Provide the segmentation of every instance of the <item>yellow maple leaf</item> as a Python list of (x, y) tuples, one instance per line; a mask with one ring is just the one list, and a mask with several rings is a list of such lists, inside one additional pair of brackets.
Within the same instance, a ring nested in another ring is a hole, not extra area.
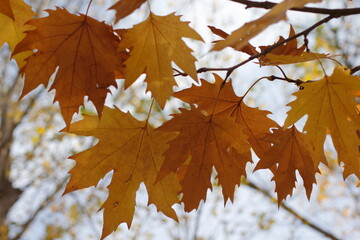
[(121, 63), (117, 54), (118, 37), (114, 35), (112, 27), (87, 16), (70, 14), (67, 10), (58, 8), (55, 10), (47, 10), (49, 16), (42, 18), (30, 20), (28, 23), (37, 29), (26, 32), (26, 36), (16, 47), (14, 54), (25, 51), (37, 49), (37, 51), (26, 60), (26, 65), (20, 70), (25, 76), (25, 82), (22, 97), (42, 84), (46, 86), (50, 77), (55, 71), (57, 67), (59, 67), (53, 84), (50, 90), (56, 89), (55, 101), (59, 101), (60, 106), (63, 117), (67, 125), (70, 123), (73, 115), (84, 102), (84, 97), (88, 96), (90, 101), (94, 103), (98, 112), (99, 116), (101, 116), (103, 105), (110, 85), (116, 85), (114, 72), (117, 68), (117, 62)]
[(286, 19), (286, 11), (294, 7), (298, 8), (302, 7), (308, 3), (319, 2), (323, 0), (284, 0), (271, 9), (271, 10), (261, 17), (253, 21), (247, 23), (243, 26), (231, 33), (225, 40), (217, 42), (214, 46), (212, 50), (217, 51), (229, 46), (233, 47), (237, 49), (240, 49), (247, 45), (250, 39), (251, 39), (260, 33), (264, 30), (269, 26), (282, 20)]
[(187, 22), (181, 22), (180, 17), (173, 14), (165, 16), (160, 16), (150, 13), (149, 17), (143, 22), (135, 26), (124, 33), (119, 49), (131, 49), (129, 58), (125, 62), (125, 88), (131, 85), (141, 74), (146, 73), (146, 80), (148, 84), (148, 89), (159, 104), (163, 108), (166, 102), (173, 93), (173, 87), (176, 83), (173, 76), (172, 61), (196, 81), (197, 79), (197, 73), (194, 64), (196, 60), (191, 54), (191, 49), (180, 39), (184, 37), (202, 41), (202, 39), (198, 33), (189, 27)]
[[(328, 57), (328, 54), (323, 54), (308, 52), (304, 52), (306, 48), (305, 44), (298, 48), (297, 45), (297, 41), (298, 40), (294, 39), (280, 46), (273, 50), (265, 56), (259, 58), (261, 65), (274, 65), (291, 64), (310, 61)], [(295, 35), (295, 32), (291, 24), (290, 27), (289, 38)], [(271, 45), (267, 46), (261, 46), (259, 47), (263, 52), (267, 48), (272, 46)], [(285, 38), (281, 36), (277, 42), (274, 45), (285, 40)]]
[(202, 85), (199, 87), (192, 87), (175, 93), (174, 96), (188, 103), (194, 103), (198, 105), (199, 109), (205, 110), (209, 113), (217, 117), (229, 118), (233, 118), (238, 125), (247, 136), (248, 140), (256, 154), (261, 158), (270, 147), (269, 143), (259, 140), (268, 133), (270, 133), (270, 128), (278, 127), (277, 123), (266, 116), (272, 113), (271, 112), (249, 107), (245, 104), (242, 97), (238, 97), (234, 92), (234, 91), (230, 81), (224, 85), (224, 80), (218, 75), (214, 73), (215, 83), (212, 84), (204, 80), (201, 81)]
[(180, 180), (183, 194), (182, 202), (184, 202), (186, 211), (190, 211), (197, 208), (201, 200), (205, 200), (207, 189), (212, 188), (210, 180), (213, 166), (215, 167), (220, 187), (221, 185), (225, 202), (229, 199), (233, 200), (234, 193), (236, 185), (240, 185), (241, 176), (246, 176), (245, 165), (251, 161), (250, 147), (245, 136), (235, 122), (231, 119), (221, 118), (211, 115), (206, 115), (198, 109), (193, 107), (191, 110), (182, 109), (181, 114), (177, 114), (169, 121), (163, 124), (158, 130), (168, 132), (178, 132), (178, 136), (169, 142), (170, 147), (165, 153), (165, 159), (163, 164), (159, 173), (158, 180), (170, 173), (179, 171), (182, 176)]
[[(14, 50), (16, 45), (25, 37), (24, 31), (32, 29), (33, 28), (29, 25), (25, 23), (32, 18), (36, 14), (31, 10), (31, 6), (28, 5), (21, 0), (8, 0), (3, 3), (6, 5), (1, 5), (1, 10), (6, 10), (6, 6), (11, 7), (11, 11), (13, 18), (11, 18), (6, 14), (2, 11), (0, 14), (0, 26), (1, 24), (0, 33), (0, 47), (5, 43), (7, 43), (12, 51)], [(24, 59), (33, 53), (29, 51), (22, 53), (18, 54), (12, 57), (16, 60), (19, 68), (23, 67), (25, 63)]]
[(116, 11), (115, 20), (117, 22), (123, 18), (124, 18), (129, 15), (137, 9), (140, 8), (141, 5), (147, 1), (145, 0), (120, 0), (108, 9), (112, 9)]
[(299, 55), (278, 55), (272, 54), (270, 53), (266, 55), (267, 61), (260, 64), (265, 65), (278, 65), (291, 64), (304, 62), (311, 61), (319, 59), (328, 58), (329, 56), (328, 54), (324, 54), (308, 52), (304, 52)]
[(180, 186), (176, 176), (172, 174), (155, 183), (158, 172), (163, 162), (163, 153), (168, 146), (166, 142), (174, 138), (177, 134), (156, 131), (145, 122), (136, 120), (128, 113), (124, 113), (117, 109), (112, 109), (105, 107), (101, 121), (95, 116), (90, 116), (86, 115), (84, 119), (70, 125), (69, 132), (84, 136), (92, 136), (98, 138), (99, 142), (93, 147), (85, 151), (70, 157), (76, 161), (76, 166), (70, 171), (71, 177), (64, 193), (66, 193), (96, 185), (107, 173), (113, 170), (112, 180), (109, 186), (109, 195), (102, 207), (104, 210), (104, 223), (102, 235), (102, 240), (117, 228), (120, 223), (125, 222), (130, 227), (134, 213), (136, 193), (141, 183), (144, 182), (149, 196), (149, 204), (155, 204), (157, 209), (173, 219), (178, 220), (175, 211), (171, 208), (173, 204), (178, 203), (178, 194)]
[(288, 195), (292, 195), (293, 188), (295, 188), (296, 176), (296, 171), (299, 171), (304, 183), (304, 185), (308, 199), (310, 198), (313, 184), (316, 183), (315, 174), (320, 171), (315, 165), (311, 155), (310, 148), (304, 133), (299, 132), (294, 126), (288, 129), (273, 129), (273, 133), (268, 135), (261, 140), (263, 140), (272, 144), (272, 146), (266, 154), (261, 158), (256, 167), (255, 170), (262, 169), (272, 169), (274, 175), (273, 179), (276, 184), (276, 190), (278, 197), (278, 201), (279, 207), (283, 200), (285, 200)]
[(338, 155), (339, 162), (343, 162), (345, 170), (344, 175), (345, 177), (353, 173), (359, 175), (359, 149), (360, 141), (356, 134), (356, 130), (360, 129), (360, 119), (356, 107), (357, 103), (353, 93), (360, 90), (360, 81), (359, 77), (350, 75), (350, 71), (342, 67), (336, 67), (331, 77), (326, 75), (321, 80), (302, 84), (303, 89), (293, 94), (298, 98), (287, 105), (291, 107), (284, 125), (285, 129), (307, 114), (308, 117), (304, 129), (309, 137), (313, 150), (313, 157), (317, 166), (324, 156), (323, 146), (327, 132), (329, 132), (331, 136)]

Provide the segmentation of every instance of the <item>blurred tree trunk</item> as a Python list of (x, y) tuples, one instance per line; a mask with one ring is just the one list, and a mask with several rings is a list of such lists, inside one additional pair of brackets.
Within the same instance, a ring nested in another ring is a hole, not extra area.
[(22, 191), (13, 187), (11, 182), (4, 175), (0, 180), (0, 225), (4, 225), (8, 213), (12, 206), (18, 199), (22, 192)]

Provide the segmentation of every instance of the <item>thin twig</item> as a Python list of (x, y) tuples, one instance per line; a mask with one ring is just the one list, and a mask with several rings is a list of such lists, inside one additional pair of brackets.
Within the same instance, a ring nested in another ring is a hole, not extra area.
[(63, 189), (64, 185), (68, 180), (68, 178), (64, 178), (56, 187), (55, 190), (44, 199), (43, 203), (39, 205), (39, 206), (34, 212), (32, 216), (22, 225), (22, 230), (11, 240), (17, 240), (21, 238), (33, 221), (43, 209), (44, 209), (53, 202), (54, 198), (54, 196), (58, 193)]
[[(300, 220), (303, 224), (309, 227), (327, 237), (333, 240), (340, 240), (340, 239), (328, 231), (327, 231), (323, 229), (319, 226), (302, 216), (296, 211), (290, 207), (286, 204), (282, 202), (280, 205), (281, 207), (296, 218)], [(272, 202), (277, 203), (277, 200), (267, 191), (261, 188), (254, 183), (248, 180), (244, 180), (244, 184), (253, 189), (260, 192), (271, 200)]]
[(277, 48), (292, 40), (293, 40), (301, 36), (306, 36), (313, 30), (323, 24), (331, 20), (331, 19), (340, 17), (341, 16), (333, 15), (329, 15), (329, 16), (317, 22), (308, 28), (303, 31), (296, 34), (292, 36), (266, 48), (260, 53), (251, 56), (246, 60), (226, 69), (227, 73), (226, 78), (227, 78), (231, 75), (234, 70), (247, 63), (257, 58), (264, 56), (272, 51)]
[[(273, 75), (267, 77), (263, 77), (267, 79), (270, 81), (278, 80), (285, 81), (287, 82), (297, 84), (295, 85), (299, 86), (304, 83), (305, 83), (305, 82), (299, 79), (291, 79), (285, 76), (286, 77), (280, 77)], [(309, 80), (308, 82), (310, 82)]]
[[(342, 8), (334, 9), (320, 8), (308, 7), (305, 7), (301, 8), (291, 8), (290, 10), (303, 12), (319, 14), (339, 15), (344, 16), (359, 14), (360, 14), (360, 8)], [(255, 8), (270, 9), (277, 5), (277, 3), (271, 2), (269, 1), (259, 2), (247, 0), (229, 0), (231, 1), (246, 5), (246, 8)]]
[[(253, 55), (249, 57), (245, 60), (233, 66), (226, 68), (212, 68), (204, 67), (197, 69), (197, 73), (201, 73), (211, 71), (226, 71), (227, 73), (225, 78), (225, 82), (227, 80), (234, 70), (244, 65), (253, 60), (266, 55), (272, 51), (288, 42), (293, 40), (301, 36), (302, 36), (306, 37), (310, 32), (318, 27), (323, 24), (335, 18), (338, 18), (342, 15), (330, 15), (325, 18), (317, 22), (308, 28), (294, 35), (272, 45), (266, 48), (261, 52)], [(182, 76), (186, 76), (189, 74), (184, 73), (180, 72), (182, 73), (175, 74), (175, 76), (181, 75)], [(175, 71), (179, 72), (178, 70)]]

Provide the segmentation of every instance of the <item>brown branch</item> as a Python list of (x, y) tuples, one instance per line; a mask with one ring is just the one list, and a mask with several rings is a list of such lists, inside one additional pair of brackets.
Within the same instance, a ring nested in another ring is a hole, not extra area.
[[(305, 39), (309, 33), (318, 27), (327, 22), (335, 18), (338, 18), (342, 16), (340, 15), (330, 15), (325, 18), (317, 22), (308, 28), (292, 36), (266, 48), (261, 52), (253, 55), (249, 57), (245, 60), (231, 67), (225, 68), (212, 68), (204, 67), (197, 69), (197, 73), (201, 73), (211, 71), (226, 71), (227, 73), (225, 78), (225, 82), (234, 70), (246, 64), (251, 61), (260, 57), (264, 56), (272, 51), (277, 48), (292, 40), (304, 35)], [(175, 70), (178, 73), (173, 75), (175, 76), (187, 76), (188, 74)]]
[(297, 84), (295, 85), (300, 86), (300, 84), (305, 83), (305, 82), (299, 79), (291, 79), (285, 76), (286, 77), (280, 77), (273, 75), (267, 77), (263, 77), (267, 79), (270, 81), (278, 80), (285, 81), (287, 82)]
[[(311, 228), (321, 234), (333, 240), (340, 240), (340, 239), (328, 231), (327, 231), (323, 229), (319, 226), (302, 216), (296, 211), (283, 202), (280, 205), (281, 207), (293, 216), (299, 220), (305, 225)], [(267, 197), (273, 202), (277, 204), (277, 199), (276, 199), (267, 191), (261, 188), (254, 183), (248, 180), (244, 180), (244, 184), (253, 189), (260, 192)]]
[[(360, 8), (344, 8), (334, 9), (320, 8), (308, 7), (305, 7), (301, 8), (291, 8), (290, 10), (310, 13), (321, 14), (338, 15), (345, 16), (357, 14), (360, 14)], [(247, 0), (229, 0), (231, 1), (246, 5), (246, 8), (255, 8), (270, 9), (274, 7), (278, 3), (274, 3), (269, 1), (259, 2)]]
[(266, 48), (260, 53), (250, 56), (248, 59), (233, 66), (225, 69), (227, 72), (226, 79), (231, 75), (234, 70), (247, 63), (253, 60), (262, 56), (264, 56), (272, 51), (290, 41), (302, 36), (306, 37), (310, 32), (319, 26), (331, 20), (331, 19), (340, 17), (340, 15), (329, 15), (329, 16), (317, 22), (308, 28), (303, 31), (292, 36), (286, 39)]
[(357, 66), (351, 69), (350, 73), (351, 71), (351, 74), (357, 73), (355, 72), (360, 71), (360, 65)]
[(54, 200), (54, 196), (58, 193), (63, 190), (65, 184), (68, 180), (68, 177), (66, 177), (62, 181), (58, 183), (54, 191), (45, 198), (44, 200), (34, 212), (32, 216), (22, 225), (22, 230), (13, 238), (10, 240), (17, 240), (21, 238), (22, 236), (27, 230), (31, 224), (41, 211), (51, 204), (55, 199)]

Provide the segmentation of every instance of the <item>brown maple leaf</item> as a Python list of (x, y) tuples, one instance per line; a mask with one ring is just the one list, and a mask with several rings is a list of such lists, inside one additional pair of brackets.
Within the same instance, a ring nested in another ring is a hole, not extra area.
[(224, 85), (224, 80), (214, 73), (215, 81), (214, 85), (204, 80), (201, 80), (201, 87), (192, 87), (175, 93), (174, 96), (186, 102), (197, 104), (199, 108), (217, 117), (229, 118), (233, 118), (238, 125), (247, 136), (248, 140), (256, 154), (261, 158), (264, 154), (270, 148), (270, 144), (259, 140), (268, 133), (270, 133), (270, 128), (278, 127), (277, 123), (267, 117), (272, 112), (249, 107), (243, 102), (243, 97), (239, 97), (235, 94), (230, 81)]
[(324, 150), (323, 148), (326, 134), (330, 133), (335, 147), (337, 151), (339, 162), (343, 162), (345, 170), (344, 175), (345, 177), (353, 173), (359, 175), (360, 168), (358, 147), (360, 142), (356, 132), (360, 127), (360, 118), (357, 112), (357, 104), (353, 93), (360, 90), (360, 81), (359, 77), (350, 75), (350, 70), (340, 67), (336, 67), (331, 77), (326, 75), (321, 80), (300, 84), (304, 89), (293, 94), (298, 98), (289, 104), (291, 108), (283, 127), (289, 127), (300, 119), (306, 114), (308, 117), (304, 129), (309, 137), (313, 149), (312, 153), (315, 160), (315, 167), (324, 157)]
[(55, 10), (47, 10), (50, 16), (31, 20), (27, 23), (37, 28), (26, 32), (26, 36), (16, 47), (14, 54), (25, 51), (32, 50), (38, 50), (26, 60), (26, 65), (20, 70), (25, 76), (25, 83), (22, 95), (23, 96), (37, 87), (42, 84), (46, 86), (52, 74), (58, 69), (54, 82), (49, 90), (56, 89), (55, 101), (59, 101), (60, 106), (63, 117), (67, 125), (70, 123), (73, 115), (83, 103), (85, 95), (93, 102), (100, 116), (102, 112), (104, 102), (110, 85), (116, 85), (114, 74), (117, 68), (117, 63), (119, 60), (117, 53), (118, 38), (113, 32), (112, 27), (87, 16), (82, 14), (78, 15), (70, 14), (67, 10), (58, 8)]
[(271, 169), (274, 175), (273, 179), (276, 184), (276, 190), (278, 197), (278, 201), (279, 207), (283, 200), (285, 200), (288, 195), (292, 195), (293, 188), (295, 188), (296, 176), (296, 171), (299, 171), (304, 183), (304, 185), (308, 199), (310, 199), (313, 184), (316, 183), (315, 174), (320, 170), (314, 165), (314, 161), (311, 155), (310, 146), (304, 134), (300, 132), (293, 126), (290, 128), (285, 130), (281, 128), (277, 129), (272, 129), (273, 133), (268, 135), (261, 140), (263, 140), (272, 144), (272, 146), (264, 156), (257, 164), (255, 170), (262, 169)]
[[(250, 43), (246, 44), (246, 45), (239, 49), (236, 46), (236, 44), (231, 45), (230, 47), (233, 47), (235, 50), (246, 53), (249, 55), (254, 55), (259, 53), (254, 46), (253, 47)], [(211, 31), (218, 36), (224, 39), (226, 39), (229, 35), (229, 34), (222, 30), (212, 26), (208, 26)], [(217, 43), (219, 41), (213, 41), (213, 43)]]
[(233, 120), (205, 114), (193, 106), (191, 110), (182, 109), (181, 114), (177, 114), (169, 121), (164, 123), (158, 130), (162, 132), (178, 132), (178, 136), (169, 142), (170, 148), (166, 151), (164, 162), (159, 173), (158, 180), (172, 172), (180, 172), (181, 178), (180, 183), (182, 187), (183, 196), (182, 201), (185, 205), (185, 210), (190, 211), (197, 208), (201, 200), (205, 200), (207, 189), (212, 188), (210, 180), (213, 166), (216, 169), (218, 181), (221, 186), (225, 202), (229, 199), (233, 200), (234, 193), (236, 185), (240, 185), (241, 176), (246, 176), (245, 166), (247, 162), (251, 162), (250, 148), (245, 136), (237, 125)]
[(10, 0), (0, 0), (0, 13), (1, 13), (7, 16), (13, 20), (15, 20), (11, 4), (10, 5)]
[(145, 0), (119, 0), (119, 1), (109, 8), (110, 9), (112, 9), (116, 11), (115, 20), (117, 22), (123, 18), (127, 17), (129, 15), (137, 9), (140, 8), (141, 5), (147, 1)]
[(264, 30), (269, 26), (282, 20), (286, 20), (286, 14), (287, 10), (295, 7), (300, 8), (308, 3), (315, 2), (319, 2), (322, 0), (284, 0), (278, 4), (265, 14), (261, 17), (253, 21), (247, 23), (243, 26), (233, 32), (224, 40), (216, 43), (212, 50), (219, 51), (226, 47), (231, 46), (240, 49), (248, 44), (249, 40), (256, 36)]
[[(289, 41), (282, 45), (276, 48), (266, 55), (259, 58), (261, 65), (275, 65), (290, 64), (309, 61), (315, 60), (328, 57), (328, 54), (322, 54), (309, 52), (305, 51), (307, 46), (304, 44), (298, 48), (297, 45), (297, 39), (292, 39), (294, 40)], [(291, 24), (290, 27), (289, 38), (295, 35), (295, 32)], [(285, 40), (285, 37), (280, 36), (279, 40), (275, 43), (273, 45), (277, 44)], [(265, 49), (271, 47), (272, 45), (267, 46), (259, 46), (261, 51), (265, 51)]]
[(148, 90), (151, 91), (152, 95), (163, 109), (166, 102), (173, 93), (173, 87), (176, 83), (173, 75), (172, 62), (173, 62), (191, 77), (197, 81), (197, 73), (194, 64), (196, 60), (191, 54), (191, 49), (189, 49), (182, 39), (184, 37), (202, 41), (202, 39), (199, 34), (188, 26), (188, 22), (181, 22), (180, 17), (173, 14), (165, 16), (160, 16), (150, 13), (149, 17), (143, 22), (126, 31), (120, 44), (120, 50), (130, 49), (130, 56), (125, 62), (125, 89), (136, 81), (141, 74), (146, 73), (146, 81), (148, 86)]
[(180, 188), (176, 175), (171, 174), (156, 183), (155, 182), (159, 170), (163, 162), (163, 153), (168, 146), (166, 142), (174, 138), (176, 134), (172, 133), (156, 131), (145, 122), (136, 120), (128, 113), (124, 113), (117, 109), (112, 109), (105, 107), (101, 121), (97, 116), (85, 116), (84, 120), (71, 124), (68, 132), (84, 136), (92, 136), (98, 138), (99, 142), (93, 147), (85, 151), (70, 157), (76, 161), (76, 166), (70, 171), (71, 177), (65, 191), (67, 193), (80, 189), (94, 186), (109, 172), (113, 170), (112, 180), (109, 186), (109, 195), (102, 207), (104, 210), (104, 223), (102, 235), (102, 239), (109, 235), (112, 231), (116, 230), (120, 223), (125, 222), (130, 227), (134, 213), (136, 192), (143, 181), (145, 183), (149, 198), (149, 204), (154, 204), (159, 211), (176, 220), (177, 218), (175, 211), (171, 208), (173, 204), (178, 203), (178, 195)]

